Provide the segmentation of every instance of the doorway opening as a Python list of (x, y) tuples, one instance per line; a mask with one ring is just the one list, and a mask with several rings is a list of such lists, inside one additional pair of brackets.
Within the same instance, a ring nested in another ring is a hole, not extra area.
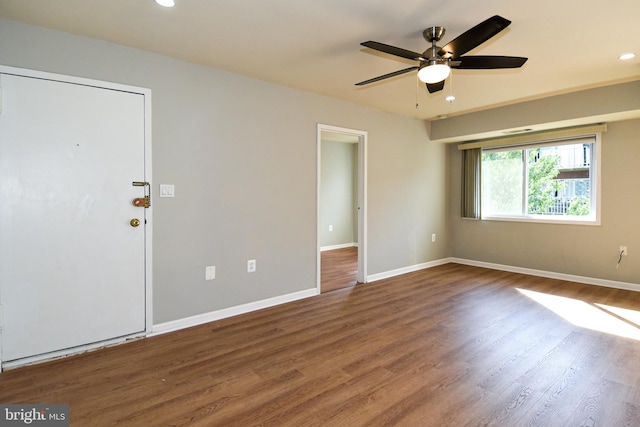
[(366, 156), (367, 132), (327, 125), (318, 124), (317, 135), (317, 284), (319, 293), (352, 286), (366, 282)]

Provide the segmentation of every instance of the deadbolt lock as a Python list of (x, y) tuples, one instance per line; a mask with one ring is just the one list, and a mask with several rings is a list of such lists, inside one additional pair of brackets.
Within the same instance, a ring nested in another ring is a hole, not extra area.
[(133, 227), (138, 227), (140, 224), (140, 220), (137, 218), (133, 218), (132, 220), (131, 218), (130, 225)]
[(150, 196), (151, 192), (150, 187), (150, 182), (144, 182), (134, 181), (131, 185), (138, 187), (144, 187), (144, 197), (138, 198), (133, 199), (132, 204), (137, 207), (149, 208), (151, 204)]
[(137, 207), (141, 207), (148, 208), (150, 207), (150, 199), (149, 195), (144, 197), (138, 198), (133, 199), (132, 204)]

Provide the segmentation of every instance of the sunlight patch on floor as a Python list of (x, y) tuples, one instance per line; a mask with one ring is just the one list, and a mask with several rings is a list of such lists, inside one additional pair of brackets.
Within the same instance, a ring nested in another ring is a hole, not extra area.
[(549, 309), (574, 325), (597, 331), (634, 339), (640, 340), (640, 312), (633, 310), (599, 304), (589, 303), (576, 299), (516, 288), (519, 292)]

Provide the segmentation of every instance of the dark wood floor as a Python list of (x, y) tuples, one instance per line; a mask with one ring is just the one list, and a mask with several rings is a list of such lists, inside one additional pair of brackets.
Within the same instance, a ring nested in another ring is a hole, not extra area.
[[(454, 264), (449, 264), (393, 278), (329, 292), (318, 296), (168, 334), (39, 365), (11, 370), (0, 374), (0, 403), (70, 403), (71, 426), (129, 425), (134, 426), (192, 425), (197, 426), (474, 426), (640, 426), (640, 344), (638, 340), (576, 326), (531, 297), (546, 297), (557, 311), (568, 305), (573, 316), (581, 310), (596, 310), (588, 317), (609, 316), (637, 335), (638, 327), (629, 317), (640, 310), (640, 294), (631, 292)], [(634, 311), (621, 312), (612, 306)], [(520, 290), (538, 292), (526, 295)]]
[(357, 261), (358, 254), (357, 247), (344, 248), (326, 251), (321, 252), (321, 291), (322, 293), (338, 289), (355, 286), (357, 284), (358, 260)]

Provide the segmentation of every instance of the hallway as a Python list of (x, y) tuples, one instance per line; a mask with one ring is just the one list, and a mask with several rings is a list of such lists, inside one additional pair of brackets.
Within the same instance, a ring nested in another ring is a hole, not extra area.
[(357, 284), (358, 258), (358, 247), (349, 247), (347, 248), (338, 249), (321, 252), (321, 292), (323, 293), (342, 288), (354, 286)]

